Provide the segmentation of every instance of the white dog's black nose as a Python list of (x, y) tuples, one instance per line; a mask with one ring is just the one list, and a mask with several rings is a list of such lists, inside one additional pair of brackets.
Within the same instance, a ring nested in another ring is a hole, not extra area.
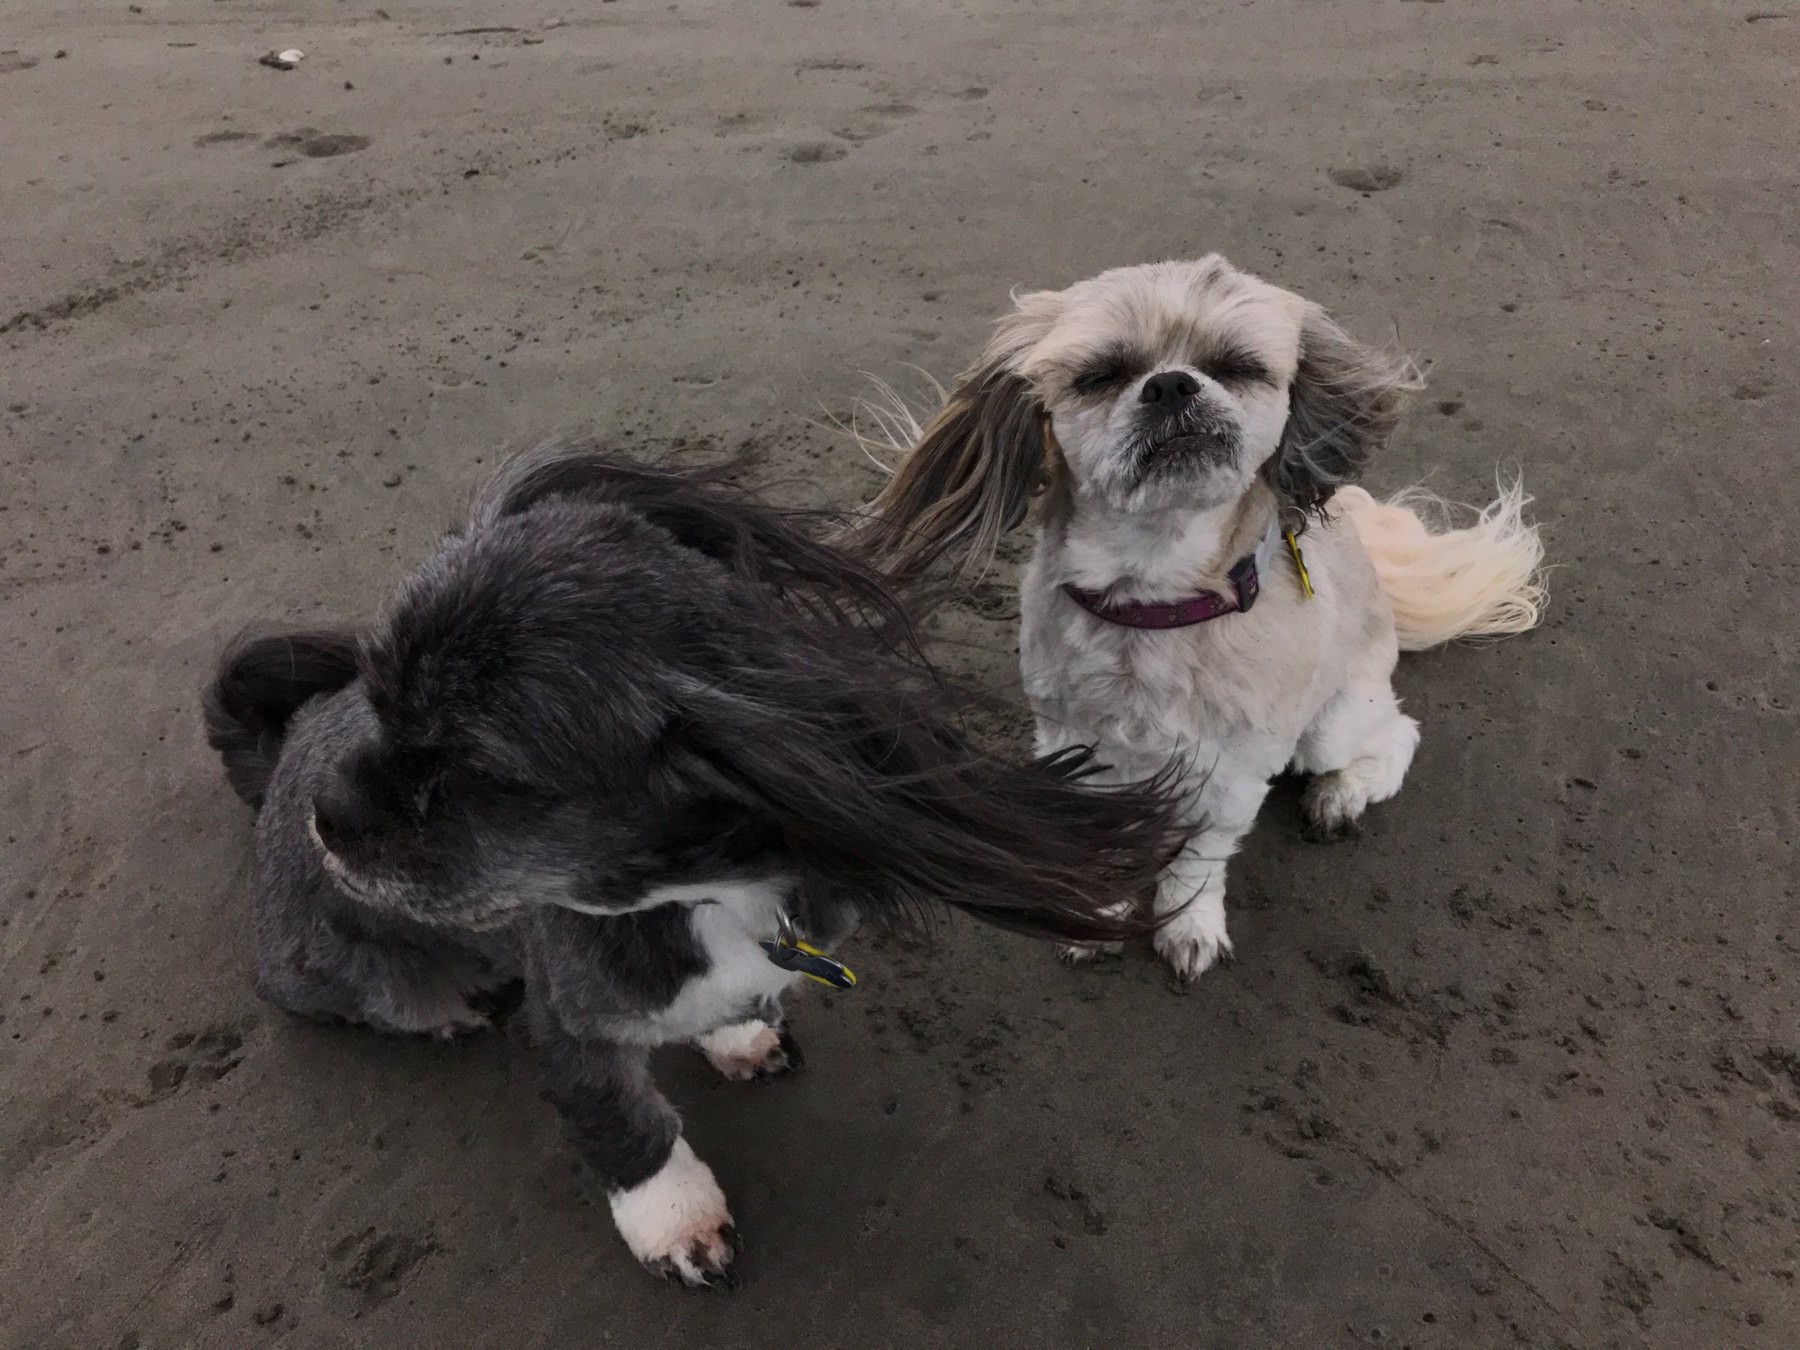
[(1140, 402), (1149, 405), (1160, 405), (1166, 410), (1172, 411), (1199, 392), (1200, 387), (1197, 381), (1185, 371), (1176, 370), (1157, 373), (1145, 381), (1140, 394)]

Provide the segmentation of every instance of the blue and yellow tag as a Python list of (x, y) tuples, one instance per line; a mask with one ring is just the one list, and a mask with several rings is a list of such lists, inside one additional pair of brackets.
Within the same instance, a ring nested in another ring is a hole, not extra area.
[(847, 966), (829, 957), (804, 940), (783, 935), (774, 939), (762, 940), (760, 944), (772, 963), (785, 970), (801, 974), (814, 981), (837, 989), (851, 989), (857, 985), (856, 976)]

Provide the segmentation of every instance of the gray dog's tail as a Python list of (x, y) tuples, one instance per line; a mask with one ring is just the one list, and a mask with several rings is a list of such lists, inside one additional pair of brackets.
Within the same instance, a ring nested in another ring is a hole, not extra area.
[(239, 637), (223, 655), (214, 678), (203, 694), (203, 715), (209, 745), (220, 754), (229, 782), (242, 800), (259, 809), (291, 719), (314, 696), (336, 692), (349, 684), (356, 676), (356, 642), (353, 634), (321, 631)]

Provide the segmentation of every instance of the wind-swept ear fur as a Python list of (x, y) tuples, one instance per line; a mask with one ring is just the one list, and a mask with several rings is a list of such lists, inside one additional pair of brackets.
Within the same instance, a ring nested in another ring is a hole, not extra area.
[[(868, 508), (868, 518), (857, 532), (859, 545), (900, 578), (919, 575), (950, 559), (955, 571), (979, 570), (990, 562), (1001, 537), (1023, 521), (1046, 468), (1045, 411), (1030, 382), (1017, 372), (1018, 359), (1042, 336), (1061, 309), (1061, 295), (1038, 291), (1017, 298), (1015, 311), (1001, 322), (981, 359), (958, 378), (945, 404), (917, 436), (892, 480)], [(898, 426), (910, 430), (910, 418), (901, 417)]]
[(1317, 306), (1309, 304), (1303, 322), (1298, 369), (1291, 388), (1289, 416), (1277, 449), (1260, 471), (1289, 516), (1320, 515), (1337, 488), (1357, 482), (1370, 457), (1388, 441), (1411, 393), (1425, 387), (1420, 371), (1408, 357), (1370, 348), (1352, 338)]

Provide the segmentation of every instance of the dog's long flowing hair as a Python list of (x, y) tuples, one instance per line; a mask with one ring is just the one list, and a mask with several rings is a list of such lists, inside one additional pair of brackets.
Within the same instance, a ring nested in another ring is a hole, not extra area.
[[(817, 514), (781, 510), (726, 482), (727, 469), (633, 463), (580, 442), (542, 446), (510, 461), (477, 499), (459, 548), (481, 564), (458, 572), (429, 563), (353, 650), (339, 634), (256, 637), (230, 652), (207, 698), (208, 731), (241, 795), (259, 797), (284, 726), (305, 700), (361, 678), (378, 708), (463, 698), (473, 677), (450, 660), (467, 643), (529, 642), (535, 681), (565, 679), (570, 700), (589, 690), (581, 680), (610, 654), (584, 651), (581, 634), (535, 616), (519, 567), (541, 557), (579, 589), (593, 549), (608, 548), (605, 522), (635, 516), (673, 542), (678, 569), (652, 559), (621, 598), (652, 613), (691, 612), (692, 636), (678, 654), (611, 677), (619, 706), (674, 708), (675, 715), (640, 745), (621, 710), (607, 747), (531, 742), (533, 753), (581, 756), (564, 777), (605, 777), (613, 762), (628, 780), (602, 789), (632, 802), (635, 818), (740, 829), (774, 840), (808, 885), (850, 898), (873, 923), (912, 923), (941, 902), (1028, 934), (1076, 942), (1108, 941), (1151, 926), (1139, 902), (1184, 836), (1181, 799), (1166, 779), (1120, 787), (1093, 785), (1093, 754), (1080, 749), (1015, 765), (970, 741), (958, 722), (982, 696), (927, 661), (916, 634), (924, 600), (859, 559), (819, 541)], [(612, 595), (576, 597), (604, 611)], [(489, 637), (480, 615), (505, 616)]]

